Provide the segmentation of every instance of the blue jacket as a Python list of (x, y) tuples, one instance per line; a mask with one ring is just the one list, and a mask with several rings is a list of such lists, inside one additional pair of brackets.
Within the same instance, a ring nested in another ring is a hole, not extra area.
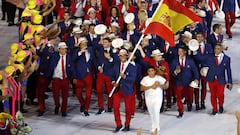
[[(130, 42), (132, 43), (133, 47), (136, 45), (140, 37), (140, 33), (135, 29), (134, 28), (134, 32), (131, 36), (130, 34)], [(124, 32), (122, 35), (122, 39), (125, 40), (127, 40), (127, 32)]]
[(190, 57), (186, 56), (185, 62), (185, 66), (182, 68), (180, 73), (176, 75), (174, 72), (174, 71), (176, 68), (176, 66), (180, 66), (179, 58), (174, 59), (170, 65), (171, 72), (176, 79), (176, 86), (189, 86), (190, 83), (194, 80), (199, 80), (199, 74), (198, 69), (194, 61)]
[[(225, 12), (235, 12), (236, 10), (236, 4), (235, 0), (223, 0), (223, 9), (221, 9)], [(237, 0), (238, 4), (239, 7), (240, 5), (240, 0)]]
[[(125, 72), (126, 76), (126, 79), (122, 78), (119, 83), (119, 86), (120, 87), (116, 88), (116, 92), (121, 86), (124, 95), (128, 95), (133, 93), (133, 85), (136, 79), (137, 71), (135, 70), (137, 70), (135, 66), (133, 66), (130, 62)], [(118, 62), (114, 64), (114, 79), (113, 77), (112, 81), (116, 81), (119, 76), (120, 72), (120, 68), (121, 64), (122, 63)]]
[(40, 62), (38, 70), (37, 69), (38, 74), (42, 75), (46, 78), (51, 78), (51, 75), (50, 74), (46, 74), (48, 71), (50, 67), (49, 68), (50, 62), (51, 57), (52, 59), (53, 52), (49, 51), (49, 47), (47, 45), (42, 51), (38, 50), (37, 49), (37, 54), (40, 58)]
[[(49, 70), (46, 72), (46, 76), (51, 76), (52, 78), (54, 70), (56, 67), (60, 59), (60, 56), (58, 52), (54, 52), (52, 55), (51, 59), (50, 57), (50, 62), (48, 66), (49, 66)], [(70, 55), (67, 54), (66, 59), (66, 65), (65, 69), (66, 69), (67, 78), (72, 79), (72, 78), (74, 75), (74, 69), (72, 61)]]
[(79, 55), (78, 52), (80, 52), (80, 49), (77, 49), (74, 53), (73, 60), (75, 64), (74, 72), (75, 74), (74, 79), (82, 79), (86, 76), (88, 72), (91, 74), (93, 74), (93, 65), (95, 65), (95, 58), (94, 54), (92, 50), (92, 48), (87, 48), (87, 50), (90, 54), (90, 58), (87, 62), (86, 59), (86, 58), (84, 54)]
[(197, 49), (197, 54), (195, 55), (193, 55), (193, 57), (196, 63), (199, 68), (206, 67), (207, 65), (207, 61), (208, 55), (213, 53), (213, 50), (211, 45), (209, 44), (205, 44), (205, 46), (203, 54), (201, 54), (200, 50), (200, 46), (198, 50)]
[[(66, 26), (64, 21), (63, 21), (59, 23), (58, 24), (59, 28), (60, 26), (61, 32), (59, 35), (59, 37), (61, 40), (65, 32), (68, 32), (69, 33), (67, 30)], [(72, 24), (70, 24), (69, 28), (72, 27)]]
[[(216, 63), (215, 56), (214, 54), (210, 54), (209, 56), (208, 54), (207, 63), (209, 68), (208, 72), (206, 76), (206, 80), (209, 82), (213, 82), (216, 78), (220, 84), (222, 84), (231, 83), (232, 85), (232, 77), (230, 64), (231, 58), (224, 54), (223, 58), (221, 62), (217, 67)], [(224, 73), (227, 73), (227, 81), (226, 78), (226, 74)]]
[[(211, 44), (212, 48), (214, 49), (215, 46), (218, 42), (218, 40), (214, 34), (215, 33), (213, 33), (209, 35), (207, 39), (207, 43)], [(220, 34), (220, 42), (224, 41), (223, 40), (223, 34)]]
[(109, 52), (112, 58), (113, 59), (109, 61), (109, 60), (105, 58), (104, 53), (104, 49), (101, 45), (100, 51), (99, 49), (98, 52), (97, 64), (96, 68), (100, 67), (98, 66), (103, 66), (103, 74), (110, 77), (111, 79), (114, 75), (114, 71), (113, 66), (114, 68), (114, 54), (111, 48), (109, 51)]
[(70, 50), (71, 53), (75, 46), (75, 37), (74, 36), (70, 36), (70, 38), (69, 36), (66, 42), (67, 45), (69, 50)]

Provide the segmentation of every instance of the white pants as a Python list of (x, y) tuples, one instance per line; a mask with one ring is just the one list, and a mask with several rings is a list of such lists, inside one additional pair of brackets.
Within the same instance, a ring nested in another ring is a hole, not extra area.
[(146, 97), (146, 103), (151, 119), (152, 124), (152, 128), (151, 131), (154, 132), (156, 128), (159, 133), (160, 129), (160, 110), (162, 103), (162, 94), (161, 96), (159, 95), (154, 97), (153, 96), (149, 97)]

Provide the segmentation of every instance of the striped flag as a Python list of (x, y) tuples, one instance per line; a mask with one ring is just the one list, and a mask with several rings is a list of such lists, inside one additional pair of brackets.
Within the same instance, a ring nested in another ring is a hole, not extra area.
[(189, 9), (185, 7), (180, 3), (175, 0), (163, 0), (161, 5), (161, 3), (160, 3), (153, 16), (149, 24), (146, 29), (145, 28), (144, 34), (155, 34), (159, 36), (165, 40), (168, 41), (171, 46), (173, 46), (175, 45), (174, 38), (174, 34), (180, 30), (187, 25), (192, 23), (195, 22), (202, 22), (202, 19)]

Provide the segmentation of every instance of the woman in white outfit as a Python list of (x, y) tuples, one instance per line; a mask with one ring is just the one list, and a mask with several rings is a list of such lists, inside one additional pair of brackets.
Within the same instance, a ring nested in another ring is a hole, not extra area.
[(162, 95), (163, 89), (167, 89), (169, 84), (167, 82), (164, 78), (158, 75), (156, 75), (156, 71), (154, 67), (152, 66), (150, 66), (147, 71), (147, 73), (148, 75), (143, 78), (140, 83), (141, 85), (141, 90), (144, 91), (145, 91), (145, 97), (146, 103), (151, 119), (152, 124), (152, 128), (151, 131), (154, 132), (156, 128), (159, 133), (160, 128), (160, 110), (162, 103), (163, 98)]

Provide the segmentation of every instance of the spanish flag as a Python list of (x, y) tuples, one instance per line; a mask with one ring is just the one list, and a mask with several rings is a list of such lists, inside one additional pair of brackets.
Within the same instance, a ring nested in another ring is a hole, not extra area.
[(161, 37), (165, 40), (168, 41), (171, 46), (173, 46), (175, 45), (174, 38), (174, 34), (180, 30), (187, 25), (192, 23), (195, 22), (202, 22), (202, 19), (189, 9), (185, 7), (180, 3), (175, 0), (163, 0), (162, 4), (159, 4), (159, 5), (152, 17), (152, 18), (149, 24), (146, 29), (145, 28), (144, 34), (155, 34)]

